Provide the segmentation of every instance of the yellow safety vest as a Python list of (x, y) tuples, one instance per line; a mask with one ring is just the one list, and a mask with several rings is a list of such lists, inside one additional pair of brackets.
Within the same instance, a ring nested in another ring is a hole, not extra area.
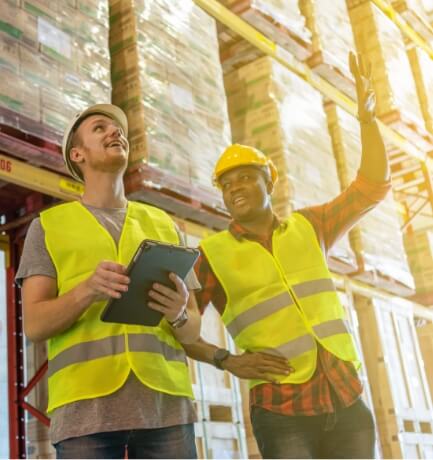
[[(80, 400), (101, 397), (112, 393), (121, 388), (132, 370), (143, 384), (157, 391), (180, 396), (193, 397), (185, 353), (179, 342), (175, 339), (167, 322), (163, 320), (158, 327), (149, 327), (101, 322), (100, 315), (107, 301), (93, 303), (68, 330), (48, 340), (48, 372), (49, 412), (63, 405)], [(102, 260), (110, 260), (127, 265), (143, 239), (151, 239), (178, 244), (178, 236), (172, 220), (161, 210), (139, 203), (129, 202), (118, 248), (109, 233), (85, 207), (78, 202), (72, 202), (54, 207), (41, 213), (41, 223), (44, 229), (46, 245), (57, 272), (58, 296), (66, 293), (90, 276)]]
[[(257, 243), (243, 238), (239, 240), (227, 230), (203, 239), (200, 244), (214, 273), (220, 282), (227, 297), (227, 303), (222, 319), (238, 347), (253, 352), (259, 351), (286, 357), (296, 370), (291, 375), (281, 378), (280, 383), (303, 383), (311, 378), (316, 368), (317, 354), (317, 341), (326, 349), (342, 360), (351, 361), (358, 367), (359, 363), (354, 343), (344, 321), (345, 313), (337, 294), (323, 254), (320, 248), (312, 225), (300, 213), (293, 213), (273, 234), (273, 254)], [(264, 382), (259, 380), (250, 381), (251, 387)]]

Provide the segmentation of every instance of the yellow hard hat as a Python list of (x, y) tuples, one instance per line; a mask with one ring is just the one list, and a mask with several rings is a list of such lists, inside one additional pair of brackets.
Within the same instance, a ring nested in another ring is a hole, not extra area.
[(216, 187), (220, 188), (219, 181), (221, 175), (230, 170), (240, 166), (247, 166), (249, 165), (263, 167), (268, 169), (273, 185), (278, 180), (278, 173), (274, 163), (259, 150), (253, 147), (239, 144), (232, 144), (221, 155), (216, 164), (213, 175), (213, 182)]

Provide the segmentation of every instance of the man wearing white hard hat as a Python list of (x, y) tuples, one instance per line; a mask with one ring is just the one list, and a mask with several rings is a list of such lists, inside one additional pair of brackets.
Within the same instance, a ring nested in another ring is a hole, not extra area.
[(102, 322), (100, 316), (108, 299), (120, 297), (128, 288), (127, 266), (140, 242), (146, 238), (176, 244), (183, 243), (177, 227), (167, 214), (157, 208), (126, 200), (123, 179), (129, 152), (127, 118), (120, 108), (108, 104), (98, 104), (77, 114), (66, 128), (62, 146), (66, 167), (73, 177), (85, 185), (81, 200), (59, 205), (42, 212), (32, 223), (27, 234), (17, 279), (22, 285), (25, 334), (34, 342), (48, 341), (48, 411), (51, 418), (50, 436), (59, 458), (124, 458), (126, 446), (129, 458), (196, 458), (194, 429), (195, 415), (191, 401), (193, 394), (184, 352), (181, 344), (195, 341), (200, 335), (200, 318), (192, 291), (200, 286), (194, 274), (190, 274), (185, 283), (174, 274), (170, 275), (174, 288), (154, 284), (149, 293), (152, 299), (151, 307), (165, 315), (158, 327), (133, 326)]

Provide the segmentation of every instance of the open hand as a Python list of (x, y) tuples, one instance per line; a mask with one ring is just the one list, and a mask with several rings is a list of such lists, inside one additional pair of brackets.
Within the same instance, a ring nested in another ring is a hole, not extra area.
[(175, 285), (175, 289), (173, 289), (158, 283), (153, 284), (152, 288), (149, 292), (149, 295), (154, 301), (148, 303), (149, 307), (164, 314), (165, 318), (170, 322), (174, 322), (183, 312), (186, 308), (189, 297), (189, 292), (184, 282), (176, 274), (172, 273), (168, 276)]
[(349, 57), (349, 67), (355, 79), (358, 105), (358, 117), (361, 123), (368, 123), (374, 120), (376, 104), (376, 99), (372, 83), (372, 77), (371, 79), (372, 69), (371, 63), (366, 61), (362, 56), (358, 54), (358, 59), (353, 52), (350, 52)]
[(286, 376), (295, 371), (285, 358), (259, 352), (246, 352), (240, 355), (232, 355), (225, 359), (222, 363), (223, 368), (239, 378), (248, 379), (257, 379), (264, 380), (275, 383), (278, 383), (281, 378)]

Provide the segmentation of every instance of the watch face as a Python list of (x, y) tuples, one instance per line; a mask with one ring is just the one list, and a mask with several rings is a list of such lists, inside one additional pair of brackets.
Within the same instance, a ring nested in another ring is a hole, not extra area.
[(215, 352), (214, 357), (215, 361), (222, 361), (228, 357), (230, 353), (228, 350), (224, 349), (217, 349)]

